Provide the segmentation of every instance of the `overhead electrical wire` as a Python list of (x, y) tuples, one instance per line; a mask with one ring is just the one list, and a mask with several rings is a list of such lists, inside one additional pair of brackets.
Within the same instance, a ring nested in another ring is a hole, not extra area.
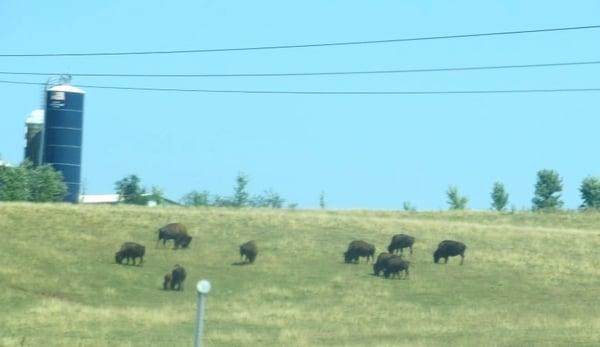
[[(92, 89), (106, 89), (119, 90), (142, 91), (169, 92), (206, 93), (237, 94), (276, 94), (299, 95), (432, 95), (455, 94), (505, 94), (528, 93), (561, 93), (584, 92), (600, 92), (600, 87), (584, 88), (565, 88), (543, 89), (511, 89), (489, 90), (462, 90), (430, 91), (296, 91), (274, 90), (228, 90), (206, 89), (157, 88), (144, 87), (111, 86), (89, 85), (78, 85), (78, 87)], [(47, 83), (34, 82), (12, 81), (0, 80), (0, 83), (8, 84), (27, 85), (36, 85), (43, 86)]]
[(223, 52), (246, 51), (290, 49), (327, 47), (397, 43), (406, 42), (449, 39), (472, 38), (480, 37), (514, 35), (555, 32), (579, 30), (600, 29), (600, 25), (550, 28), (524, 30), (463, 34), (418, 37), (374, 40), (355, 41), (315, 43), (284, 45), (276, 45), (245, 47), (221, 48), (196, 49), (178, 50), (133, 51), (125, 52), (79, 52), (57, 53), (6, 53), (0, 54), (0, 58), (17, 57), (75, 57), (98, 56), (117, 56), (140, 55), (190, 54)]
[[(600, 60), (592, 61), (567, 62), (512, 65), (477, 66), (461, 67), (435, 68), (407, 69), (383, 70), (351, 71), (317, 72), (268, 73), (243, 73), (221, 74), (140, 74), (118, 73), (68, 73), (68, 75), (75, 77), (117, 77), (140, 78), (218, 78), (241, 77), (282, 77), (305, 76), (324, 76), (347, 75), (391, 74), (412, 73), (439, 72), (466, 71), (489, 70), (512, 69), (554, 67), (592, 65), (600, 64)], [(22, 72), (0, 71), (0, 75), (18, 75), (41, 76), (52, 76), (66, 74), (57, 72)]]

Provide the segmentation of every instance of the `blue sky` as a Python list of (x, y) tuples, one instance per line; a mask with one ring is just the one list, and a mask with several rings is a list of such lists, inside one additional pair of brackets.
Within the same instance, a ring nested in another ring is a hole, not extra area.
[[(470, 199), (469, 208), (486, 210), (490, 203), (489, 194), (494, 181), (504, 182), (515, 207), (530, 207), (536, 171), (546, 168), (557, 170), (563, 178), (565, 207), (574, 208), (580, 204), (578, 188), (584, 176), (600, 174), (600, 163), (597, 158), (600, 123), (598, 104), (600, 93), (376, 96), (296, 95), (252, 95), (142, 92), (88, 89), (86, 94), (83, 160), (83, 175), (88, 193), (111, 193), (116, 181), (128, 174), (137, 173), (145, 185), (162, 187), (167, 196), (177, 199), (193, 189), (229, 195), (238, 171), (250, 176), (250, 191), (255, 194), (270, 188), (304, 208), (318, 208), (319, 192), (324, 191), (330, 208), (400, 209), (404, 200), (423, 210), (446, 208), (445, 190), (451, 183)], [(599, 25), (599, 1), (379, 1), (211, 1), (112, 1), (94, 2), (0, 1), (0, 53), (29, 53), (158, 50), (235, 47), (385, 39), (592, 25)], [(176, 55), (68, 58), (0, 58), (0, 71), (58, 71), (68, 73), (228, 73), (370, 70), (543, 63), (600, 60), (600, 29), (565, 32), (357, 46)], [(463, 90), (600, 87), (600, 65), (574, 67), (360, 76), (176, 79), (74, 78), (73, 85), (111, 85), (173, 88), (303, 90)], [(23, 158), (23, 123), (28, 113), (40, 104), (41, 87), (0, 84), (0, 152), (3, 159), (17, 164)], [(0, 76), (4, 80), (43, 82), (44, 77)]]

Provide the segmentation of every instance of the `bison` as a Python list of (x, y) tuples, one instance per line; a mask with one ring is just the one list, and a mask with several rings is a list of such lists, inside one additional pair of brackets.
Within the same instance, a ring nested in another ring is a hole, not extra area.
[(187, 228), (183, 224), (179, 223), (171, 223), (164, 226), (158, 230), (158, 238), (156, 246), (158, 246), (158, 244), (162, 239), (163, 243), (163, 246), (166, 245), (166, 241), (172, 239), (174, 242), (174, 249), (180, 248), (187, 248), (191, 242), (192, 238), (187, 232)]
[(401, 255), (403, 253), (403, 249), (408, 247), (410, 251), (410, 255), (414, 254), (413, 253), (413, 246), (415, 239), (413, 236), (402, 234), (398, 234), (393, 236), (390, 243), (388, 247), (388, 252), (394, 254), (399, 250)]
[(440, 258), (444, 258), (446, 264), (448, 261), (448, 257), (451, 257), (459, 255), (461, 256), (461, 260), (460, 265), (462, 265), (464, 261), (464, 253), (466, 249), (466, 245), (462, 242), (450, 240), (443, 240), (438, 246), (437, 250), (433, 253), (434, 263), (438, 263)]
[(369, 262), (369, 258), (373, 260), (375, 252), (375, 246), (364, 241), (360, 240), (355, 240), (350, 243), (346, 252), (344, 252), (344, 259), (346, 263), (358, 263), (360, 257), (366, 257), (367, 264)]
[(132, 242), (124, 242), (121, 247), (120, 250), (115, 253), (115, 259), (116, 263), (122, 264), (123, 260), (127, 259), (127, 263), (128, 265), (131, 258), (134, 266), (136, 258), (140, 258), (139, 266), (143, 261), (143, 257), (145, 253), (145, 246)]
[(164, 278), (165, 282), (164, 281), (163, 286), (166, 290), (167, 284), (167, 280), (169, 280), (168, 287), (172, 290), (183, 290), (183, 283), (186, 277), (186, 271), (183, 267), (178, 264), (176, 264), (170, 274), (166, 274)]
[(385, 252), (381, 252), (383, 253), (380, 253), (373, 267), (374, 274), (378, 277), (383, 270), (384, 270), (387, 265), (388, 261), (392, 258), (397, 257), (399, 256)]
[(391, 257), (387, 262), (384, 269), (384, 275), (385, 279), (390, 278), (390, 273), (392, 276), (392, 278), (396, 276), (400, 279), (400, 272), (404, 271), (405, 274), (404, 279), (408, 279), (409, 273), (410, 262), (404, 260), (400, 257)]
[(251, 264), (254, 262), (258, 253), (258, 248), (256, 242), (252, 240), (240, 245), (240, 255), (242, 259), (243, 262), (246, 257), (245, 261), (249, 262)]
[(172, 274), (173, 273), (169, 272), (164, 275), (163, 290), (168, 290), (170, 286), (171, 280), (172, 282)]

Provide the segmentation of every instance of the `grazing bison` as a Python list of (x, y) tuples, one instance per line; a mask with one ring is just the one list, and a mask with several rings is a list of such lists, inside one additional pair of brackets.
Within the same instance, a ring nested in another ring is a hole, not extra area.
[(157, 246), (162, 239), (163, 243), (163, 246), (166, 245), (166, 241), (172, 239), (174, 242), (174, 250), (180, 247), (187, 248), (191, 242), (192, 238), (187, 232), (187, 228), (183, 224), (179, 223), (171, 223), (164, 226), (158, 230), (158, 235)]
[(366, 261), (368, 262), (369, 258), (374, 259), (375, 249), (374, 245), (373, 245), (361, 240), (355, 240), (350, 243), (346, 252), (344, 252), (344, 259), (346, 263), (358, 263), (360, 257), (367, 257)]
[(171, 280), (172, 282), (172, 274), (173, 273), (169, 272), (164, 275), (163, 290), (168, 290), (170, 286)]
[[(186, 272), (184, 268), (178, 264), (176, 264), (170, 275), (170, 279), (169, 288), (172, 290), (183, 290), (183, 283), (186, 277)], [(165, 276), (165, 281), (167, 278), (167, 276)]]
[(245, 261), (249, 262), (251, 265), (254, 261), (258, 253), (258, 248), (255, 241), (252, 240), (245, 243), (240, 246), (240, 255), (242, 259), (243, 262), (246, 257)]
[(381, 252), (383, 253), (380, 253), (374, 265), (373, 266), (374, 274), (378, 277), (383, 270), (384, 270), (387, 265), (388, 261), (392, 258), (397, 257), (399, 256), (385, 252)]
[(124, 261), (122, 260), (127, 259), (127, 263), (128, 265), (131, 258), (133, 261), (133, 265), (135, 265), (135, 259), (139, 257), (140, 259), (139, 265), (143, 262), (143, 257), (145, 253), (145, 247), (139, 244), (132, 242), (126, 242), (121, 246), (120, 250), (115, 253), (115, 261), (120, 264)]
[(414, 254), (413, 253), (413, 246), (415, 239), (413, 236), (402, 234), (398, 234), (393, 236), (390, 243), (388, 247), (388, 252), (394, 254), (399, 250), (401, 255), (404, 248), (408, 247), (410, 251), (410, 255)]
[(405, 274), (404, 279), (408, 279), (409, 273), (410, 262), (404, 260), (400, 257), (393, 257), (388, 260), (386, 265), (384, 269), (384, 276), (386, 279), (390, 277), (390, 273), (392, 276), (392, 278), (396, 276), (400, 279), (400, 272), (404, 271)]
[(460, 265), (462, 265), (464, 261), (464, 253), (466, 249), (466, 245), (461, 242), (449, 240), (443, 240), (438, 246), (437, 250), (433, 254), (434, 262), (437, 264), (440, 258), (444, 258), (446, 264), (448, 261), (448, 257), (451, 257), (459, 255), (461, 256), (461, 260)]

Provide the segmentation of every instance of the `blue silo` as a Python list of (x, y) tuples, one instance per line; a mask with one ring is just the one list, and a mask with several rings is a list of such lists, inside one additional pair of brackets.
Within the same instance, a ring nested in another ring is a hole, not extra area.
[(51, 165), (57, 170), (61, 172), (68, 187), (68, 194), (65, 198), (65, 201), (76, 203), (79, 199), (81, 180), (82, 135), (83, 119), (84, 92), (80, 89), (67, 84), (50, 87), (46, 91), (46, 106), (43, 139), (43, 155), (42, 163)]

